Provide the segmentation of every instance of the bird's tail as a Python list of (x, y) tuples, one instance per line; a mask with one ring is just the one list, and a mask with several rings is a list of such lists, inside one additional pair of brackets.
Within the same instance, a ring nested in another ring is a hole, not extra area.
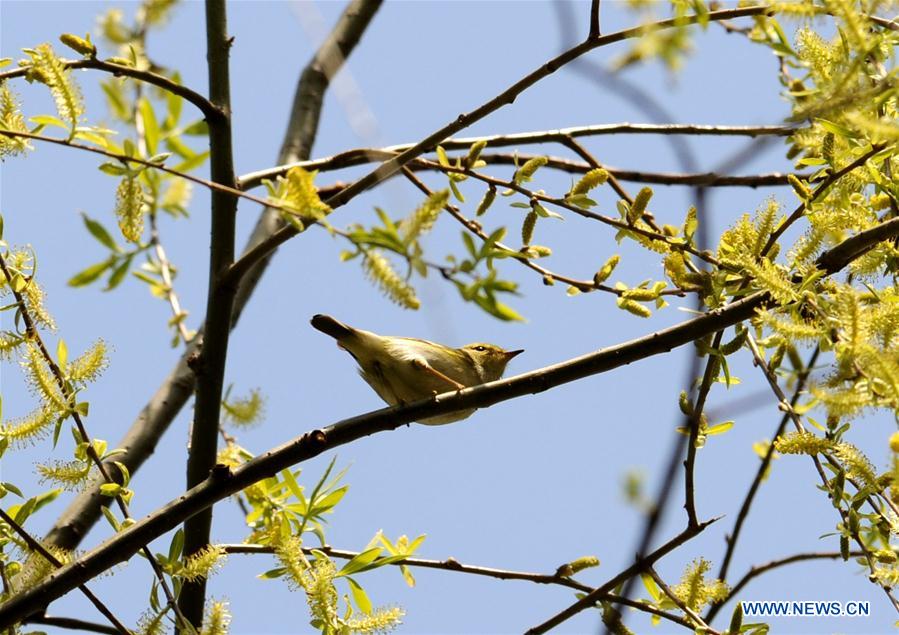
[(315, 314), (311, 320), (311, 325), (316, 329), (330, 336), (339, 341), (343, 340), (354, 334), (355, 330), (330, 316), (321, 314)]

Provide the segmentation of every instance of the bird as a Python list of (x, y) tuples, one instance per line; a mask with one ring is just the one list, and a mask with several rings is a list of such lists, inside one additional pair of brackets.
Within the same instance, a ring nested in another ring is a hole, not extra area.
[[(318, 314), (310, 319), (313, 327), (335, 339), (339, 347), (349, 353), (358, 362), (360, 375), (385, 402), (392, 406), (401, 405), (453, 390), (459, 390), (501, 378), (509, 362), (524, 350), (507, 350), (492, 344), (479, 342), (456, 348), (417, 338), (381, 335), (368, 331), (351, 327), (328, 315)], [(468, 418), (477, 408), (472, 408), (426, 418), (418, 422), (427, 425), (442, 425)]]

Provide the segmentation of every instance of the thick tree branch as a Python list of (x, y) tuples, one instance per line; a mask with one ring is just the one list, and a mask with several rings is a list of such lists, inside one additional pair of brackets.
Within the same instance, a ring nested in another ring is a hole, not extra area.
[[(283, 445), (262, 454), (232, 472), (226, 468), (214, 470), (208, 479), (53, 575), (48, 580), (0, 605), (0, 629), (37, 609), (40, 605), (58, 597), (117, 563), (130, 557), (144, 544), (160, 536), (198, 512), (260, 480), (274, 475), (282, 469), (318, 455), (328, 450), (378, 432), (392, 430), (415, 420), (466, 409), (486, 407), (517, 397), (537, 393), (671, 350), (750, 318), (758, 308), (771, 301), (765, 292), (757, 292), (724, 307), (655, 333), (524, 374), (451, 393), (447, 393), (399, 407), (381, 409), (344, 420), (321, 429), (313, 430)], [(820, 257), (817, 264), (828, 274), (833, 274), (851, 261), (846, 255), (831, 257), (832, 252), (850, 251), (857, 257), (863, 253), (862, 244), (868, 249), (893, 236), (899, 236), (899, 219), (893, 219), (844, 241), (856, 243), (852, 250), (841, 250), (842, 243)]]
[[(220, 410), (236, 285), (220, 285), (221, 277), (234, 261), (237, 199), (214, 189), (211, 196), (211, 231), (206, 316), (199, 356), (193, 367), (196, 377), (195, 405), (187, 465), (187, 490), (206, 479), (216, 461)], [(222, 114), (209, 122), (210, 172), (212, 181), (236, 189), (232, 146), (230, 80), (229, 62), (231, 41), (228, 35), (225, 0), (205, 0), (207, 54), (210, 100)], [(195, 628), (201, 628), (204, 610), (206, 578), (183, 583), (178, 602), (181, 611)], [(184, 557), (189, 557), (208, 545), (212, 519), (212, 509), (205, 509), (187, 520), (184, 529)]]
[[(141, 411), (125, 436), (115, 447), (126, 449), (126, 454), (115, 457), (134, 474), (152, 454), (159, 439), (186, 403), (194, 387), (195, 376), (190, 366), (198, 355), (201, 333), (192, 342), (156, 392)], [(99, 482), (74, 499), (57, 521), (47, 536), (47, 541), (67, 549), (75, 549), (100, 516), (101, 507), (108, 503), (108, 498), (99, 494)], [(353, 49), (380, 5), (382, 0), (353, 0), (347, 7), (329, 37), (317, 51), (309, 66), (320, 64), (320, 59), (338, 56), (344, 60)], [(313, 143), (317, 125), (311, 125), (307, 117), (313, 117), (316, 124), (318, 120), (317, 108), (300, 108), (296, 101), (323, 100), (328, 84), (326, 76), (325, 81), (316, 80), (316, 90), (310, 92), (301, 80), (296, 92), (292, 118), (288, 121), (284, 148), (298, 146), (300, 155), (283, 150), (277, 159), (279, 164), (306, 159)], [(243, 309), (249, 301), (270, 260), (265, 257), (242, 280), (237, 290), (231, 322), (231, 329), (235, 326)], [(267, 209), (260, 216), (248, 242), (247, 250), (284, 225), (277, 210)], [(303, 77), (308, 81), (309, 76), (305, 71)]]

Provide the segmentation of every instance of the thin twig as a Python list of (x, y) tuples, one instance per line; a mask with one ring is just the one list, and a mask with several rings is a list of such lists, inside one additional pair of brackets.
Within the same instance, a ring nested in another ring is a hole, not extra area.
[(40, 624), (59, 628), (98, 633), (110, 635), (116, 635), (120, 632), (111, 627), (102, 624), (91, 622), (77, 618), (57, 616), (37, 615), (31, 615), (24, 621), (27, 623)]
[[(537, 273), (545, 280), (556, 281), (570, 285), (583, 292), (587, 292), (599, 290), (618, 296), (622, 295), (624, 291), (603, 284), (597, 285), (593, 280), (580, 280), (559, 274), (539, 265), (530, 258), (524, 255), (511, 255), (513, 259)], [(464, 216), (455, 205), (448, 203), (443, 208), (471, 233), (485, 242), (490, 237), (483, 231), (480, 224)], [(411, 171), (404, 167), (402, 171), (403, 175), (420, 190), (429, 196), (434, 192)], [(516, 250), (500, 242), (495, 242), (495, 248), (514, 254), (519, 254)], [(683, 295), (684, 293), (678, 289), (672, 289), (668, 295)]]
[[(788, 175), (780, 172), (765, 173), (752, 175), (730, 175), (717, 172), (687, 173), (655, 172), (639, 170), (631, 170), (613, 166), (602, 165), (610, 174), (620, 180), (641, 183), (718, 187), (747, 187), (782, 186), (789, 184)], [(239, 179), (241, 189), (250, 189), (260, 186), (263, 180), (276, 178), (294, 167), (325, 172), (348, 168), (385, 160), (397, 154), (395, 149), (360, 148), (346, 151), (331, 156), (277, 166), (263, 170), (242, 175)], [(514, 165), (539, 156), (547, 158), (546, 167), (573, 174), (582, 174), (592, 169), (590, 164), (550, 155), (525, 153), (494, 153), (484, 152), (480, 156), (486, 163), (496, 165)], [(422, 163), (414, 159), (405, 165), (414, 171), (433, 170), (432, 164)], [(807, 179), (809, 174), (795, 174), (800, 178)]]
[[(410, 558), (391, 561), (390, 565), (433, 569), (481, 576), (504, 580), (518, 580), (544, 584), (558, 585), (584, 592), (591, 592), (594, 588), (571, 578), (554, 574), (542, 574), (501, 569), (464, 564), (452, 558), (441, 560)], [(655, 615), (686, 627), (693, 627), (689, 620), (639, 601), (626, 599), (611, 593), (606, 593), (601, 600), (619, 603)], [(273, 548), (266, 545), (244, 544), (225, 544), (220, 546), (228, 554), (273, 554)], [(358, 556), (360, 552), (336, 549), (328, 546), (313, 548), (303, 548), (304, 553), (311, 555), (317, 550), (329, 556), (348, 560)]]
[[(572, 127), (550, 130), (469, 137), (448, 138), (439, 143), (447, 151), (466, 150), (475, 143), (485, 142), (488, 148), (496, 148), (549, 143), (561, 143), (566, 138), (572, 138), (624, 134), (690, 135), (699, 136), (788, 136), (797, 130), (797, 125), (728, 126), (691, 124), (642, 124), (620, 123)], [(252, 172), (241, 176), (239, 181), (245, 188), (255, 187), (264, 179), (272, 179), (292, 167), (300, 167), (324, 171), (359, 165), (391, 157), (412, 147), (412, 142), (380, 148), (362, 148), (345, 151), (333, 156), (281, 165)]]
[(186, 312), (182, 307), (178, 296), (174, 288), (172, 267), (160, 239), (156, 214), (152, 213), (150, 217), (150, 244), (154, 250), (159, 266), (160, 275), (164, 286), (163, 291), (170, 306), (177, 331), (184, 343), (188, 344), (193, 337), (185, 323)]
[(126, 165), (131, 163), (143, 166), (149, 169), (154, 169), (192, 182), (207, 188), (215, 192), (224, 192), (234, 197), (243, 198), (264, 205), (271, 205), (267, 200), (242, 191), (236, 187), (232, 187), (166, 167), (160, 163), (156, 163), (140, 158), (62, 139), (31, 133), (0, 129), (0, 136), (29, 139), (80, 150), (104, 156), (121, 162)]
[[(792, 421), (798, 432), (805, 432), (799, 416), (793, 408), (787, 406), (787, 398), (780, 387), (776, 377), (767, 364), (758, 347), (753, 335), (748, 332), (746, 342), (753, 356), (755, 365), (760, 368), (776, 397)], [(874, 558), (857, 530), (853, 531), (849, 522), (849, 515), (843, 508), (833, 489), (817, 455), (811, 455), (810, 457), (822, 482), (822, 486), (837, 509), (843, 524), (849, 531), (852, 538), (861, 549), (864, 555), (869, 569), (872, 574), (876, 571)], [(878, 584), (890, 600), (895, 610), (899, 613), (899, 602), (892, 593), (891, 589)], [(855, 485), (861, 491), (861, 486)]]
[[(790, 419), (790, 415), (787, 411), (782, 417), (770, 440), (770, 444), (761, 460), (759, 467), (736, 517), (733, 529), (726, 537), (727, 546), (717, 578), (726, 581), (730, 563), (744, 523), (747, 518), (755, 496), (762, 482), (765, 478), (775, 453), (775, 441), (782, 436)], [(799, 371), (793, 394), (789, 402), (791, 412), (799, 400), (815, 363), (820, 353), (820, 347), (816, 346), (803, 369)], [(713, 605), (707, 617), (709, 621), (713, 620), (717, 605)]]
[(590, 27), (588, 35), (588, 39), (598, 38), (601, 34), (600, 25), (600, 0), (592, 0), (590, 14)]
[(665, 595), (693, 621), (693, 627), (704, 632), (715, 634), (718, 632), (713, 629), (691, 608), (684, 603), (672, 590), (659, 575), (652, 565), (646, 567), (646, 572), (649, 574)]
[[(660, 30), (694, 24), (700, 20), (711, 21), (764, 14), (772, 10), (767, 6), (753, 6), (734, 9), (708, 12), (702, 16), (689, 15), (631, 28), (583, 42), (557, 56), (525, 76), (497, 95), (470, 112), (461, 114), (453, 120), (412, 146), (380, 164), (373, 170), (324, 202), (333, 209), (342, 206), (359, 194), (385, 181), (414, 159), (431, 150), (447, 138), (504, 106), (512, 103), (522, 93), (535, 84), (586, 53), (597, 48), (644, 35), (647, 29)], [(286, 226), (261, 243), (239, 260), (233, 277), (239, 279), (244, 272), (296, 234), (296, 230), (291, 226)]]
[(813, 190), (810, 197), (802, 202), (790, 215), (787, 219), (772, 232), (761, 253), (766, 254), (782, 234), (807, 211), (811, 204), (827, 192), (831, 186), (844, 176), (863, 165), (872, 157), (880, 152), (885, 148), (885, 144), (874, 144), (871, 149), (847, 165), (828, 176), (822, 183)]
[[(12, 529), (25, 543), (29, 550), (38, 554), (54, 567), (58, 569), (65, 565), (39, 541), (33, 537), (4, 510), (0, 507), (0, 519)], [(124, 635), (131, 635), (131, 632), (91, 590), (85, 584), (81, 584), (77, 587), (97, 609), (114, 627), (114, 632)], [(6, 582), (4, 572), (4, 584)]]
[(615, 588), (623, 582), (645, 570), (670, 552), (696, 536), (718, 519), (716, 518), (701, 523), (693, 527), (688, 527), (657, 549), (643, 557), (637, 557), (634, 563), (593, 591), (587, 594), (576, 602), (540, 624), (526, 631), (526, 635), (539, 635), (547, 632), (584, 610), (593, 606), (607, 592)]
[[(126, 76), (154, 85), (180, 97), (191, 103), (199, 109), (207, 119), (215, 119), (221, 115), (221, 111), (202, 95), (181, 84), (176, 83), (170, 79), (147, 70), (143, 70), (132, 67), (94, 59), (84, 59), (80, 60), (61, 60), (68, 69), (92, 69), (107, 72), (117, 77)], [(0, 73), (0, 82), (10, 79), (24, 76), (29, 72), (29, 67), (25, 66)]]
[[(723, 601), (715, 606), (723, 606), (727, 602), (734, 597), (750, 582), (755, 578), (767, 572), (777, 568), (798, 562), (813, 560), (832, 559), (830, 560), (842, 559), (842, 554), (838, 551), (834, 552), (820, 552), (795, 554), (791, 556), (771, 561), (765, 564), (752, 566), (748, 572), (731, 588)], [(864, 555), (862, 551), (853, 551), (849, 553), (849, 557), (860, 557)]]
[[(692, 411), (688, 418), (689, 436), (687, 444), (687, 455), (684, 462), (685, 494), (685, 501), (684, 505), (688, 518), (688, 525), (693, 525), (698, 522), (697, 514), (695, 506), (695, 487), (694, 482), (695, 464), (699, 431), (705, 405), (709, 393), (717, 374), (718, 365), (711, 360), (716, 358), (710, 357), (710, 363), (706, 364), (700, 387), (695, 401), (692, 407)], [(723, 335), (723, 329), (716, 332), (711, 344), (711, 349), (719, 349)]]

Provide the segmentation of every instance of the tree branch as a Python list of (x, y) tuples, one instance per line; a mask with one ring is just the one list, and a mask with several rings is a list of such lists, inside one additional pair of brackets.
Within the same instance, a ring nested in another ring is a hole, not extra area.
[[(789, 183), (787, 174), (778, 172), (753, 175), (728, 175), (715, 172), (693, 173), (681, 173), (638, 171), (603, 165), (610, 174), (621, 180), (642, 183), (653, 183), (665, 185), (684, 185), (718, 187), (746, 187), (781, 186)], [(347, 168), (385, 160), (396, 155), (396, 151), (391, 149), (361, 148), (346, 151), (332, 156), (278, 166), (243, 175), (239, 179), (241, 189), (250, 189), (260, 186), (263, 179), (274, 179), (294, 167), (323, 172)], [(554, 156), (547, 156), (547, 167), (574, 174), (583, 174), (591, 169), (590, 164)], [(520, 163), (541, 155), (526, 153), (482, 153), (479, 157), (489, 164), (502, 165), (515, 165), (516, 156)], [(414, 171), (433, 170), (433, 160), (429, 163), (412, 160), (406, 166)], [(800, 178), (808, 178), (808, 174), (796, 174)]]
[[(831, 559), (833, 560), (842, 558), (841, 552), (837, 551), (835, 552), (820, 552), (795, 554), (791, 556), (771, 561), (765, 564), (752, 566), (748, 572), (732, 587), (724, 600), (716, 606), (722, 606), (737, 595), (745, 586), (755, 578), (771, 570), (794, 563), (799, 562), (812, 560)], [(860, 557), (864, 555), (861, 551), (854, 551), (849, 554), (852, 557)], [(712, 618), (711, 612), (708, 619)]]
[[(504, 580), (520, 580), (543, 584), (559, 585), (584, 592), (592, 591), (593, 587), (578, 582), (571, 578), (555, 574), (550, 575), (501, 569), (463, 564), (452, 558), (441, 560), (414, 558), (404, 558), (406, 559), (389, 562), (393, 566), (407, 566), (470, 574)], [(692, 628), (693, 624), (679, 616), (648, 605), (642, 602), (623, 598), (608, 592), (601, 599), (618, 603), (658, 616), (683, 626)], [(228, 554), (273, 554), (273, 548), (265, 545), (246, 544), (220, 545)], [(303, 548), (303, 552), (309, 555), (315, 551), (319, 551), (331, 557), (349, 560), (357, 556), (359, 552), (335, 549), (328, 545), (316, 548)]]
[[(74, 407), (75, 399), (72, 389), (63, 372), (50, 353), (32, 317), (21, 291), (14, 290), (13, 277), (5, 258), (0, 253), (0, 270), (20, 309), (19, 314), (28, 336), (46, 364), (66, 403), (71, 409), (64, 418), (71, 418), (82, 440), (87, 444), (85, 452), (92, 464), (96, 466), (103, 483), (115, 484), (119, 482), (111, 475), (120, 473), (118, 466), (113, 473), (97, 452), (91, 436), (88, 432), (80, 414)], [(145, 544), (141, 548), (169, 603), (174, 605), (174, 596), (157, 561)], [(131, 518), (128, 504), (120, 493), (113, 497), (124, 518)]]
[[(387, 180), (412, 160), (433, 149), (446, 138), (476, 122), (504, 106), (512, 103), (522, 93), (535, 84), (591, 50), (643, 35), (649, 30), (663, 30), (677, 26), (693, 24), (700, 20), (710, 21), (765, 14), (772, 10), (767, 6), (752, 6), (743, 8), (709, 12), (703, 16), (689, 15), (631, 28), (582, 42), (552, 59), (519, 80), (505, 90), (472, 111), (464, 113), (412, 146), (383, 162), (370, 172), (324, 202), (333, 209), (345, 204), (357, 195)], [(296, 229), (291, 226), (285, 226), (273, 235), (263, 244), (259, 244), (240, 260), (247, 260), (240, 264), (233, 277), (241, 277), (243, 269), (248, 268), (296, 234)]]
[(705, 633), (717, 634), (718, 632), (711, 628), (705, 622), (702, 617), (684, 603), (671, 589), (659, 575), (651, 565), (645, 569), (666, 596), (681, 610), (692, 620), (692, 625), (694, 629)]
[[(195, 377), (190, 367), (198, 355), (198, 344), (202, 339), (201, 334), (192, 341), (156, 392), (141, 411), (124, 437), (116, 446), (126, 450), (126, 454), (115, 457), (134, 474), (151, 455), (159, 439), (186, 403), (194, 387)], [(74, 499), (57, 521), (46, 538), (51, 543), (70, 550), (77, 546), (100, 516), (101, 507), (110, 501), (99, 493), (99, 482)], [(350, 54), (380, 5), (382, 0), (353, 0), (348, 5), (329, 37), (318, 50), (308, 66), (317, 65), (319, 59), (337, 55), (343, 60)], [(313, 115), (316, 126), (307, 121), (313, 108), (300, 108), (296, 102), (300, 100), (322, 100), (329, 82), (316, 80), (316, 90), (310, 92), (304, 84), (309, 82), (309, 75), (305, 70), (296, 92), (293, 115), (301, 117), (289, 119), (285, 139), (285, 147), (299, 144), (302, 154), (294, 154), (284, 151), (278, 156), (278, 164), (307, 159), (317, 128), (317, 114)], [(264, 258), (242, 280), (237, 290), (231, 321), (231, 329), (235, 326), (243, 309), (249, 301), (271, 258)], [(277, 211), (266, 209), (260, 216), (248, 242), (247, 250), (284, 225)]]
[[(206, 479), (216, 462), (219, 422), (225, 371), (236, 285), (221, 285), (221, 277), (234, 261), (235, 251), (237, 199), (213, 189), (211, 197), (211, 233), (206, 316), (199, 356), (193, 367), (196, 377), (195, 409), (191, 428), (187, 468), (187, 490)], [(212, 181), (236, 189), (232, 146), (230, 76), (229, 62), (231, 39), (228, 35), (225, 0), (206, 0), (205, 6), (208, 71), (210, 100), (222, 114), (209, 122), (210, 172)], [(210, 507), (185, 520), (183, 557), (188, 558), (208, 546), (213, 513)], [(206, 577), (191, 581), (185, 581), (178, 599), (179, 606), (186, 619), (198, 630), (202, 625), (205, 603)]]
[(641, 558), (637, 557), (634, 564), (624, 570), (601, 586), (586, 595), (573, 604), (541, 624), (526, 631), (526, 635), (540, 635), (561, 624), (580, 612), (595, 605), (605, 593), (615, 588), (623, 582), (645, 570), (670, 552), (699, 534), (707, 527), (719, 519), (715, 518), (685, 529), (679, 534), (652, 552)]
[[(465, 409), (486, 407), (527, 394), (534, 394), (671, 350), (750, 318), (759, 307), (771, 302), (767, 292), (756, 292), (726, 306), (649, 335), (514, 377), (439, 395), (402, 406), (381, 409), (346, 419), (321, 429), (316, 429), (262, 454), (232, 472), (227, 468), (215, 469), (205, 481), (110, 539), (49, 579), (0, 605), (0, 629), (39, 607), (41, 603), (60, 596), (115, 564), (130, 557), (144, 544), (162, 535), (196, 513), (264, 478), (270, 477), (283, 469), (337, 447), (378, 432), (393, 430), (412, 421)], [(899, 236), (899, 217), (860, 233), (844, 242), (855, 242), (855, 257), (864, 253), (859, 246), (864, 243), (868, 249), (893, 236)], [(850, 261), (829, 257), (831, 252), (841, 250), (842, 243), (818, 257), (818, 267), (832, 275)]]
[(601, 35), (600, 26), (600, 0), (592, 0), (590, 14), (590, 27), (588, 37), (588, 39), (593, 39), (598, 37)]
[[(166, 77), (147, 70), (142, 70), (129, 66), (93, 59), (82, 59), (80, 60), (63, 60), (64, 65), (70, 69), (91, 69), (104, 71), (117, 77), (126, 76), (154, 85), (166, 91), (179, 96), (196, 106), (204, 115), (207, 120), (217, 118), (221, 113), (216, 106), (202, 95), (185, 86), (177, 83)], [(0, 73), (0, 82), (9, 79), (23, 77), (27, 74), (29, 67), (25, 66)]]
[(58, 616), (36, 615), (26, 618), (25, 623), (40, 624), (59, 628), (113, 635), (118, 635), (119, 631), (114, 628), (104, 625), (76, 618)]
[[(770, 444), (764, 456), (737, 515), (733, 529), (726, 538), (727, 546), (717, 578), (726, 581), (730, 563), (744, 523), (747, 518), (756, 493), (765, 477), (774, 455), (774, 442), (783, 434), (790, 419), (790, 415), (788, 411), (782, 417), (771, 439)], [(816, 347), (805, 366), (798, 374), (796, 385), (789, 403), (791, 411), (798, 402), (813, 367), (820, 353), (820, 347)], [(711, 607), (707, 616), (707, 620), (712, 620), (720, 604), (716, 604)]]
[[(12, 529), (24, 542), (29, 550), (38, 554), (57, 569), (63, 566), (62, 562), (50, 551), (30, 534), (0, 507), (0, 519)], [(113, 626), (110, 632), (126, 635), (131, 635), (131, 632), (91, 590), (85, 584), (81, 584), (77, 587), (97, 609)]]

